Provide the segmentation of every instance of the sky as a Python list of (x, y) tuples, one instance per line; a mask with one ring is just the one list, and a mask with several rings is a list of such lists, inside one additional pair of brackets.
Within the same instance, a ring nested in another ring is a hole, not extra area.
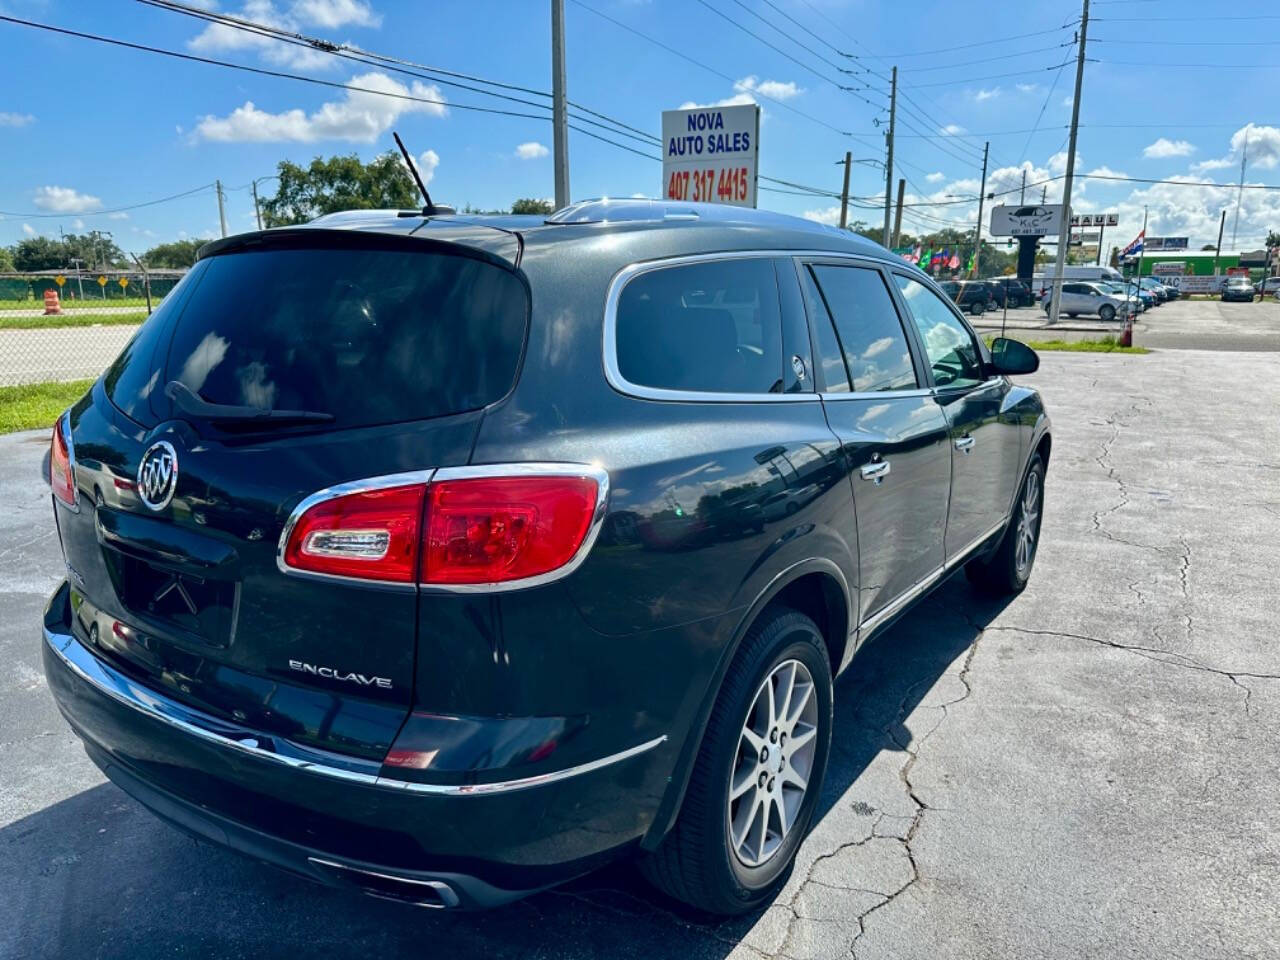
[[(214, 180), (224, 183), (229, 232), (254, 228), (251, 180), (271, 176), (279, 162), (355, 152), (364, 160), (393, 148), (393, 128), (410, 147), (436, 202), (505, 209), (518, 197), (552, 197), (550, 0), (187, 0), (194, 5), (383, 55), (525, 89), (502, 89), (442, 75), (426, 79), (221, 26), (135, 0), (0, 0), (1, 15), (323, 81), (331, 86), (245, 72), (107, 45), (0, 21), (0, 246), (39, 234), (108, 230), (123, 249), (139, 253), (160, 242), (219, 233)], [(839, 218), (838, 194), (843, 154), (883, 164), (890, 68), (900, 70), (894, 177), (907, 178), (904, 231), (974, 227), (984, 142), (991, 143), (987, 192), (1009, 191), (1065, 171), (1079, 9), (1074, 0), (967, 4), (948, 15), (943, 7), (876, 0), (565, 0), (568, 99), (648, 135), (660, 131), (660, 111), (688, 104), (758, 102), (761, 106), (759, 173), (810, 188), (799, 191), (762, 182), (758, 206), (831, 223)], [(1123, 246), (1141, 230), (1144, 204), (1149, 210), (1148, 236), (1190, 236), (1193, 249), (1216, 240), (1221, 212), (1227, 210), (1225, 250), (1254, 248), (1280, 224), (1280, 190), (1232, 189), (1247, 149), (1246, 184), (1280, 185), (1280, 102), (1275, 98), (1280, 17), (1265, 5), (1221, 7), (1194, 0), (1094, 0), (1091, 14), (1076, 157), (1076, 174), (1176, 180), (1178, 185), (1077, 179), (1074, 212), (1118, 212), (1121, 224), (1105, 240)], [(575, 124), (627, 148), (570, 131), (571, 196), (661, 196), (660, 147), (590, 123), (595, 115), (576, 110)], [(851, 219), (882, 223), (884, 167), (862, 162), (853, 164)], [(445, 83), (446, 79), (530, 102), (516, 103)], [(1062, 180), (1045, 185), (1049, 202), (1060, 199)], [(512, 116), (468, 110), (469, 105), (537, 116)]]

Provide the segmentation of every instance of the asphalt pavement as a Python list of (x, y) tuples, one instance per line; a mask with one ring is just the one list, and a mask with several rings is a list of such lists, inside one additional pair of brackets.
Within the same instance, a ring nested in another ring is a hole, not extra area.
[(1032, 382), (1043, 390), (1056, 427), (1040, 552), (1029, 589), (1007, 604), (979, 600), (959, 577), (859, 653), (837, 686), (835, 738), (821, 815), (781, 896), (760, 914), (724, 922), (698, 916), (659, 897), (622, 864), (486, 915), (439, 914), (322, 888), (191, 839), (157, 820), (98, 774), (59, 715), (40, 672), (38, 615), (62, 571), (47, 491), (37, 474), (47, 437), (29, 432), (0, 439), (0, 801), (0, 958), (368, 956), (706, 958), (1228, 958), (1280, 956), (1280, 644), (1280, 417), (1280, 379), (1269, 354), (1171, 350), (1145, 355), (1047, 354)]

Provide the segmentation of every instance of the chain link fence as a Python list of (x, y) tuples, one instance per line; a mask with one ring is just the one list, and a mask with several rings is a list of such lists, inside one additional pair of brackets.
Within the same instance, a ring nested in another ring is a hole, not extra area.
[(185, 270), (147, 270), (63, 271), (53, 270), (33, 273), (0, 273), (0, 386), (95, 378), (111, 363), (142, 322), (180, 280)]

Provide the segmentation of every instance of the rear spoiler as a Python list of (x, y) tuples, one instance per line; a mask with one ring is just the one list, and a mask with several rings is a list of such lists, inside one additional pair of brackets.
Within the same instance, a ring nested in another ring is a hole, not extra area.
[(502, 227), (486, 225), (472, 221), (430, 218), (416, 224), (404, 221), (388, 227), (383, 220), (377, 223), (385, 229), (375, 229), (368, 219), (358, 226), (334, 227), (305, 225), (282, 227), (244, 233), (211, 241), (198, 249), (197, 260), (219, 255), (263, 249), (362, 249), (409, 250), (477, 259), (510, 271), (518, 271), (525, 242), (519, 232)]

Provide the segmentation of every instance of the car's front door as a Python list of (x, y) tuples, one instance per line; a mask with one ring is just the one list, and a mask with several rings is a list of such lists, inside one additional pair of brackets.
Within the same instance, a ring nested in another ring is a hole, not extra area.
[(928, 359), (936, 402), (946, 417), (952, 451), (950, 503), (946, 527), (946, 555), (949, 560), (961, 554), (996, 530), (1007, 517), (1021, 462), (1021, 429), (1017, 417), (1005, 408), (1011, 387), (1006, 377), (990, 375), (976, 336), (960, 316), (928, 286), (907, 274), (896, 272), (893, 277)]
[(905, 596), (942, 566), (951, 462), (946, 419), (926, 385), (922, 358), (913, 355), (904, 321), (898, 313), (887, 272), (872, 262), (815, 260), (799, 264), (813, 336), (817, 379), (829, 425), (840, 440), (852, 486), (859, 547), (859, 623), (866, 624), (894, 611)]

